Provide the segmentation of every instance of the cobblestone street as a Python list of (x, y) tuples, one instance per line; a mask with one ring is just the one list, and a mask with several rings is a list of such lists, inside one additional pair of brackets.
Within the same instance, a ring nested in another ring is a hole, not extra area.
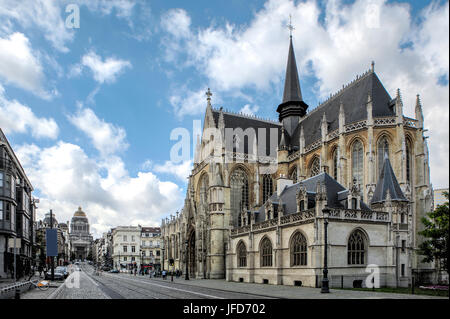
[(439, 299), (435, 297), (419, 295), (401, 294), (362, 291), (340, 290), (332, 289), (330, 294), (321, 294), (320, 289), (312, 288), (227, 282), (223, 280), (200, 280), (192, 279), (187, 281), (182, 278), (174, 278), (172, 283), (170, 276), (165, 280), (158, 278), (149, 278), (148, 276), (132, 275), (124, 273), (116, 274), (101, 272), (98, 276), (94, 274), (94, 268), (86, 264), (81, 266), (80, 271), (73, 267), (69, 267), (70, 275), (64, 283), (52, 282), (52, 287), (46, 291), (34, 289), (22, 295), (22, 299), (275, 299), (396, 299)]

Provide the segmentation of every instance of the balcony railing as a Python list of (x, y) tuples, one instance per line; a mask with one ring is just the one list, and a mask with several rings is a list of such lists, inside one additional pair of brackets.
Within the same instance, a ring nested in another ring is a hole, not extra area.
[(355, 220), (375, 221), (378, 222), (390, 222), (390, 214), (387, 212), (367, 211), (363, 210), (343, 209), (331, 209), (330, 214), (330, 218), (338, 219)]
[[(268, 229), (275, 226), (283, 226), (299, 222), (310, 221), (317, 217), (315, 208), (311, 208), (311, 209), (297, 213), (281, 216), (279, 220), (276, 218), (253, 224), (254, 225), (247, 225), (237, 228), (231, 230), (231, 235), (236, 235), (253, 231), (258, 231), (262, 229)], [(363, 210), (345, 209), (331, 209), (329, 219), (338, 219), (360, 221), (383, 222), (390, 222), (390, 214), (387, 212), (367, 211)]]

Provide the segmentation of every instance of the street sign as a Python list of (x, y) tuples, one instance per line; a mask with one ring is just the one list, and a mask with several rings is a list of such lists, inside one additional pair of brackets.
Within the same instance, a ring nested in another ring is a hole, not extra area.
[(46, 229), (46, 246), (47, 256), (53, 257), (57, 257), (58, 256), (58, 252), (57, 233), (57, 229)]

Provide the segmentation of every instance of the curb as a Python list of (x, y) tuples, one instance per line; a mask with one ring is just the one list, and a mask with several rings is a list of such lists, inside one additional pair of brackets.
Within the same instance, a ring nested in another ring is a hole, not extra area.
[(66, 284), (66, 281), (64, 281), (59, 287), (48, 296), (47, 297), (46, 299), (56, 299), (56, 298), (59, 294), (60, 292)]

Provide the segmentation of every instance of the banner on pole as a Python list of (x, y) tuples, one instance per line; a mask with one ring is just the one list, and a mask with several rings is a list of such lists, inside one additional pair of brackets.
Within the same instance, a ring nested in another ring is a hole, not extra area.
[(47, 254), (45, 255), (52, 257), (56, 257), (58, 256), (58, 252), (57, 233), (57, 229), (47, 229), (46, 232), (46, 248)]
[[(9, 238), (8, 242), (8, 246), (10, 249), (14, 249), (15, 246), (16, 250), (21, 248), (21, 239), (19, 238)], [(15, 240), (15, 244), (14, 242)]]

